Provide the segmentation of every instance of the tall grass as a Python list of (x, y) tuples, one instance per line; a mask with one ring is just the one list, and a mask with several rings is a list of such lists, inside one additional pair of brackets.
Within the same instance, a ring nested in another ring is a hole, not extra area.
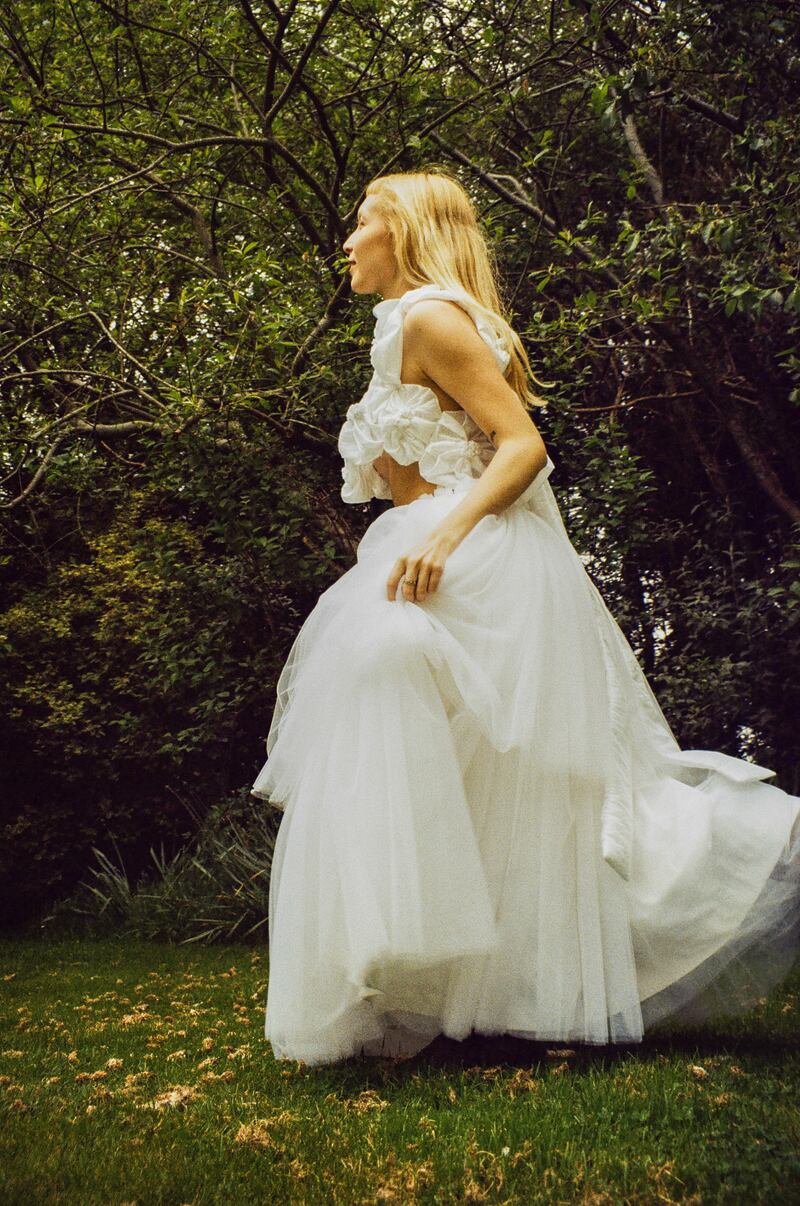
[(211, 810), (203, 820), (196, 818), (198, 829), (194, 840), (171, 857), (150, 848), (152, 867), (133, 883), (115, 843), (116, 858), (93, 846), (94, 861), (80, 885), (68, 898), (57, 903), (41, 921), (41, 932), (53, 938), (69, 936), (98, 937), (116, 934), (152, 941), (212, 944), (265, 938), (267, 926), (269, 875), (280, 813), (266, 805), (255, 806), (252, 798), (242, 792)]

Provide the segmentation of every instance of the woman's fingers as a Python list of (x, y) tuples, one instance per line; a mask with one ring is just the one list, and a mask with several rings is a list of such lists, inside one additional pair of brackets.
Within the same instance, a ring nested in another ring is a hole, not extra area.
[(397, 587), (405, 571), (406, 565), (406, 559), (402, 557), (395, 562), (387, 582), (387, 596), (390, 601), (395, 601), (396, 595)]
[(433, 567), (431, 570), (427, 587), (427, 593), (430, 594), (434, 592), (438, 587), (443, 571), (443, 567)]
[(417, 580), (416, 601), (422, 601), (430, 591), (430, 566), (425, 564), (421, 564), (417, 573)]
[(421, 564), (415, 560), (407, 559), (403, 588), (404, 597), (409, 601), (419, 600), (423, 570)]
[(396, 598), (397, 588), (402, 579), (402, 592), (404, 600), (421, 602), (438, 588), (444, 569), (444, 561), (440, 554), (430, 551), (426, 553), (412, 553), (401, 557), (395, 562), (387, 582), (387, 596), (393, 602)]

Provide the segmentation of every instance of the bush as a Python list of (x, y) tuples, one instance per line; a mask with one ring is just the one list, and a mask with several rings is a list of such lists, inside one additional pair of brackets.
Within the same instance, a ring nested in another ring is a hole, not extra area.
[(244, 789), (213, 808), (201, 823), (195, 840), (171, 857), (165, 856), (163, 843), (159, 854), (150, 849), (154, 870), (145, 873), (133, 886), (117, 849), (117, 864), (100, 848), (93, 847), (94, 865), (89, 868), (91, 880), (82, 882), (74, 893), (57, 904), (41, 922), (41, 930), (49, 936), (76, 935), (98, 937), (117, 933), (149, 941), (212, 944), (218, 942), (266, 941), (270, 869), (280, 814), (268, 805), (257, 802)]

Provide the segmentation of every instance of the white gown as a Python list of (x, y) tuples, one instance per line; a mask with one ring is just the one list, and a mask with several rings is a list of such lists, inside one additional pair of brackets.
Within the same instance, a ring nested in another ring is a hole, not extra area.
[(472, 297), (427, 285), (374, 306), (373, 378), (363, 399), (350, 407), (340, 437), (346, 503), (391, 496), (371, 463), (385, 449), (400, 463), (416, 462), (436, 491), (379, 514), (358, 544), (357, 563), (324, 592), (299, 632), (280, 677), (264, 765), (250, 791), (283, 811), (273, 856), (269, 898), (269, 977), (265, 1032), (276, 1057), (320, 1065), (353, 1056), (414, 1054), (440, 1033), (460, 1040), (472, 1032), (595, 1044), (641, 1040), (645, 1024), (669, 1015), (693, 1020), (746, 1008), (786, 974), (796, 958), (800, 924), (800, 800), (765, 782), (772, 771), (720, 753), (680, 749), (629, 646), (567, 537), (549, 481), (551, 460), (520, 499), (498, 516), (485, 516), (448, 558), (438, 589), (421, 603), (386, 599), (386, 582), (394, 562), (428, 534), (472, 485), (494, 453), (492, 445), (466, 412), (442, 412), (431, 389), (400, 383), (403, 315), (422, 296), (448, 297), (463, 304), (504, 370), (509, 354)]

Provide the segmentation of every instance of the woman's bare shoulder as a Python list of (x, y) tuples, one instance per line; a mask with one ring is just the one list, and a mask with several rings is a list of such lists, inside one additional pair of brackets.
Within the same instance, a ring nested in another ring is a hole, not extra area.
[(404, 336), (416, 344), (423, 343), (429, 346), (444, 346), (463, 350), (476, 349), (485, 345), (469, 312), (457, 301), (444, 298), (422, 298), (409, 307), (403, 322)]

